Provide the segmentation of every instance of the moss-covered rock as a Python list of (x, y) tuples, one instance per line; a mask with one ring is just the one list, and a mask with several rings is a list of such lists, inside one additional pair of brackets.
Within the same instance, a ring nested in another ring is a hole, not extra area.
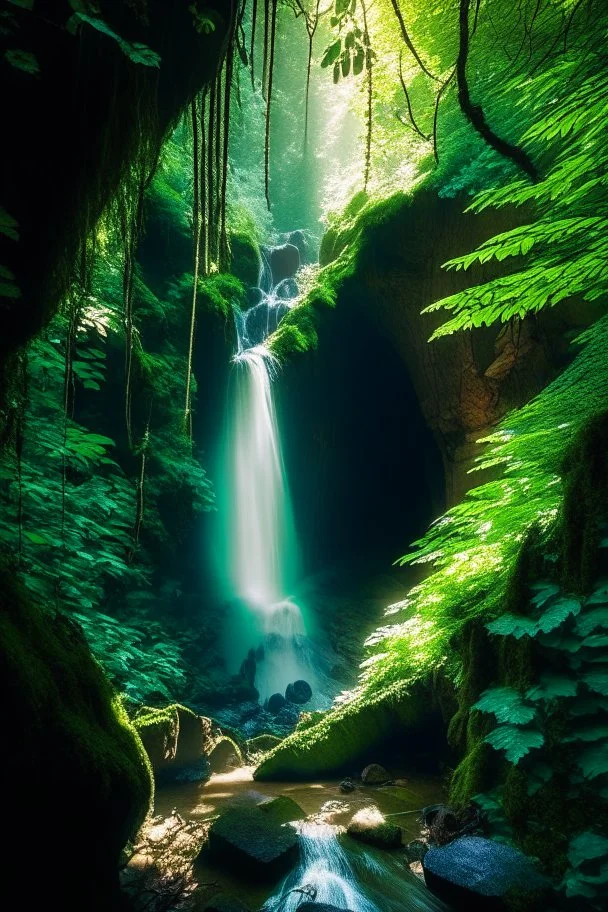
[[(47, 613), (32, 605), (16, 588), (9, 575), (3, 572), (0, 581), (0, 690), (4, 701), (3, 728), (6, 739), (2, 755), (2, 780), (5, 784), (5, 812), (10, 822), (10, 839), (4, 840), (3, 861), (14, 880), (26, 886), (29, 906), (42, 909), (48, 902), (49, 883), (66, 906), (104, 911), (118, 908), (118, 867), (121, 850), (137, 831), (148, 812), (152, 797), (152, 777), (147, 755), (119, 700), (91, 653), (80, 629), (63, 615)], [(36, 854), (36, 878), (31, 878), (31, 844), (42, 841)]]
[(254, 756), (262, 753), (266, 753), (274, 749), (281, 743), (282, 739), (278, 736), (271, 734), (261, 734), (247, 741), (246, 746), (248, 754)]
[(236, 742), (230, 737), (224, 735), (217, 739), (208, 756), (211, 771), (215, 773), (225, 773), (237, 768), (243, 764), (243, 759), (241, 751)]
[(261, 802), (258, 806), (261, 811), (275, 822), (282, 825), (282, 824), (305, 819), (307, 815), (299, 805), (292, 799), (286, 796), (280, 795)]
[(179, 704), (172, 704), (160, 709), (146, 708), (135, 718), (134, 722), (157, 778), (161, 773), (164, 780), (170, 772), (176, 773), (187, 768), (197, 768), (207, 761), (216, 742), (211, 720), (198, 715), (188, 708)]
[(230, 272), (247, 287), (253, 287), (258, 285), (262, 262), (259, 244), (253, 234), (241, 231), (230, 235), (230, 247), (231, 251)]
[(393, 740), (399, 742), (400, 762), (407, 762), (407, 751), (424, 740), (424, 722), (428, 709), (428, 702), (421, 691), (409, 693), (400, 688), (395, 688), (381, 697), (364, 704), (353, 702), (324, 715), (313, 727), (297, 730), (263, 758), (253, 777), (258, 780), (293, 780), (352, 771), (362, 762), (381, 753)]

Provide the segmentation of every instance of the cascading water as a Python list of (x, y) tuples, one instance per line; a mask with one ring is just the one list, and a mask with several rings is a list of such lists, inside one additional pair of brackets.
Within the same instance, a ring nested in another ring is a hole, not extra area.
[(264, 254), (260, 277), (259, 302), (247, 311), (235, 310), (238, 349), (233, 361), (228, 409), (229, 423), (226, 445), (228, 524), (228, 583), (232, 597), (231, 615), (226, 624), (226, 655), (236, 671), (246, 655), (255, 673), (255, 685), (262, 701), (275, 692), (284, 693), (288, 684), (300, 679), (310, 680), (311, 668), (307, 658), (305, 626), (301, 609), (288, 595), (295, 579), (297, 546), (289, 493), (283, 460), (272, 386), (279, 363), (263, 343), (289, 308), (283, 296), (285, 281), (274, 287), (268, 256)]
[(360, 846), (353, 847), (356, 854), (350, 855), (341, 844), (335, 827), (327, 823), (305, 822), (296, 825), (299, 832), (300, 860), (298, 867), (289, 875), (280, 888), (264, 905), (262, 912), (294, 912), (307, 900), (352, 912), (445, 912), (446, 907), (428, 892), (422, 882), (405, 870), (401, 860), (392, 858), (385, 853), (377, 858), (368, 850)]

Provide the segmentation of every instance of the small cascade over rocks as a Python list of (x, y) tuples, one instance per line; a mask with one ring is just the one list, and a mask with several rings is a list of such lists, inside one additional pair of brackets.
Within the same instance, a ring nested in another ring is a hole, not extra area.
[(446, 908), (441, 901), (428, 892), (421, 881), (407, 871), (400, 860), (384, 854), (377, 855), (354, 845), (347, 850), (339, 837), (340, 830), (320, 818), (317, 822), (308, 820), (292, 824), (298, 829), (300, 859), (298, 865), (285, 880), (277, 892), (267, 900), (261, 912), (293, 912), (304, 909), (309, 910), (351, 912), (440, 912)]
[(258, 692), (262, 703), (275, 694), (284, 694), (288, 686), (299, 680), (310, 682), (314, 693), (315, 687), (309, 641), (302, 609), (288, 594), (297, 576), (297, 542), (272, 387), (278, 370), (278, 361), (263, 344), (289, 309), (289, 300), (297, 294), (296, 274), (300, 261), (299, 251), (295, 245), (285, 244), (275, 248), (263, 248), (258, 288), (250, 290), (250, 299), (256, 302), (246, 310), (234, 309), (238, 348), (233, 360), (230, 383), (225, 457), (228, 523), (226, 531), (227, 579), (231, 597), (224, 638), (226, 659)]

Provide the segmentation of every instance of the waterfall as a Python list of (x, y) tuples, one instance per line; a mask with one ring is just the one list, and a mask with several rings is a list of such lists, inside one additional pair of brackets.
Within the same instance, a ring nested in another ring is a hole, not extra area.
[(262, 912), (295, 912), (301, 904), (307, 900), (331, 905), (339, 909), (351, 912), (445, 912), (446, 907), (427, 890), (423, 883), (408, 871), (400, 858), (394, 858), (386, 853), (376, 855), (362, 846), (353, 843), (353, 853), (346, 851), (338, 838), (336, 828), (328, 823), (304, 822), (296, 825), (299, 832), (300, 860), (296, 869), (288, 876), (279, 889), (263, 906)]
[(295, 530), (273, 394), (273, 385), (278, 369), (278, 361), (263, 343), (288, 309), (279, 286), (273, 287), (268, 255), (264, 254), (260, 277), (259, 302), (245, 311), (236, 308), (234, 313), (238, 347), (233, 359), (227, 412), (228, 422), (224, 461), (227, 471), (225, 500), (227, 513), (226, 544), (228, 589), (232, 598), (230, 614), (226, 621), (225, 653), (235, 672), (248, 654), (255, 671), (255, 684), (262, 700), (277, 692), (283, 694), (288, 684), (303, 678), (310, 681), (311, 671), (307, 658), (305, 625), (300, 607), (288, 596), (296, 576), (297, 550)]

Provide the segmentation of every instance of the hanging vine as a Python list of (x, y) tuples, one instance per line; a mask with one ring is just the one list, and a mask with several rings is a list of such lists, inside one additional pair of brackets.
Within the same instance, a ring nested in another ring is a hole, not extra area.
[(270, 0), (271, 4), (270, 45), (268, 56), (268, 64), (265, 133), (264, 168), (264, 175), (265, 197), (269, 211), (271, 207), (269, 188), (270, 178), (270, 138), (271, 116), (271, 108), (275, 49), (276, 27), (277, 8), (278, 0)]
[(191, 400), (191, 386), (193, 353), (194, 345), (197, 301), (202, 220), (201, 215), (200, 184), (200, 153), (198, 121), (199, 115), (197, 97), (191, 101), (191, 114), (193, 153), (193, 213), (192, 222), (193, 244), (193, 258), (194, 262), (192, 298), (186, 376), (185, 406), (183, 423), (185, 432), (191, 439), (192, 435)]

